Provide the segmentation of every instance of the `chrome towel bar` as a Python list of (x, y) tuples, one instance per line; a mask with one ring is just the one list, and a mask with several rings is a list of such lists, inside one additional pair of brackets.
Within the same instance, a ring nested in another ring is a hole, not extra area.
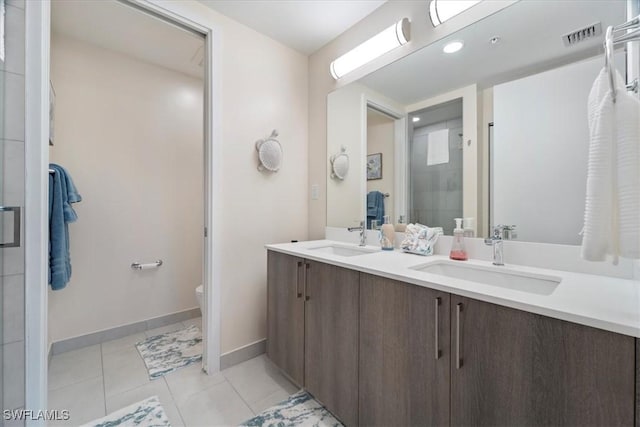
[(135, 270), (140, 270), (153, 268), (157, 268), (164, 264), (162, 260), (157, 260), (156, 262), (143, 264), (144, 263), (135, 262), (131, 264), (131, 268)]

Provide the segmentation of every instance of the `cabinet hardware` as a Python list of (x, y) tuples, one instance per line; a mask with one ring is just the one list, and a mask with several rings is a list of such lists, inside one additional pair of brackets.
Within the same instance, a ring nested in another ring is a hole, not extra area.
[(435, 324), (434, 322), (435, 328), (435, 360), (439, 359), (441, 355), (441, 352), (439, 348), (439, 307), (441, 302), (441, 298), (440, 297), (436, 297), (434, 301), (435, 307)]
[(297, 264), (297, 271), (296, 286), (296, 290), (297, 298), (301, 298), (302, 297), (302, 293), (300, 291), (300, 268), (302, 267), (303, 263), (302, 261), (298, 261)]
[(458, 303), (456, 306), (456, 364), (456, 368), (459, 369), (462, 367), (463, 363), (461, 356), (461, 333), (460, 328), (461, 330), (460, 316), (462, 309), (462, 303)]
[(306, 267), (305, 282), (304, 291), (305, 297), (305, 301), (309, 301), (310, 299), (309, 293), (308, 290), (308, 283), (309, 277), (310, 263), (306, 262)]

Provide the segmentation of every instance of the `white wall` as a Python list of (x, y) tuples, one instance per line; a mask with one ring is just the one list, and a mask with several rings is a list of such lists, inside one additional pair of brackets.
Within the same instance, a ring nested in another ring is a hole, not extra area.
[[(221, 311), (221, 352), (228, 352), (266, 337), (266, 258), (265, 243), (285, 242), (292, 239), (305, 240), (308, 235), (308, 88), (308, 58), (301, 54), (265, 36), (218, 13), (196, 1), (176, 0), (159, 0), (153, 2), (172, 12), (215, 28), (215, 42), (218, 50), (216, 76), (220, 84), (220, 129), (222, 152), (220, 178), (221, 233), (213, 238), (220, 239), (221, 255), (219, 275), (222, 289)], [(269, 134), (274, 128), (278, 130), (284, 153), (282, 168), (275, 175), (256, 171), (257, 161), (254, 142)], [(322, 161), (315, 159), (324, 168), (326, 157), (323, 150)]]
[(492, 157), (493, 187), (493, 216), (495, 224), (517, 224), (518, 239), (524, 241), (579, 245), (581, 241), (580, 231), (584, 214), (589, 138), (587, 116), (587, 100), (591, 86), (602, 66), (602, 58), (598, 56), (593, 59), (583, 61), (496, 86), (493, 91), (494, 113), (494, 149)]
[(384, 199), (385, 209), (385, 216), (389, 215), (391, 223), (397, 223), (397, 218), (394, 212), (394, 168), (395, 160), (394, 156), (395, 136), (395, 120), (376, 112), (372, 112), (369, 110), (367, 118), (367, 155), (378, 153), (382, 153), (382, 179), (378, 180), (367, 180), (367, 192), (374, 191), (379, 191), (390, 195)]
[[(73, 205), (80, 219), (69, 226), (73, 275), (66, 289), (49, 292), (49, 317), (50, 339), (56, 341), (197, 307), (194, 290), (202, 281), (203, 177), (203, 81), (65, 36), (53, 34), (51, 49), (51, 78), (56, 94), (56, 141), (50, 152), (50, 160), (68, 169), (84, 201)], [(152, 262), (161, 258), (165, 264), (157, 270), (135, 271), (130, 268), (131, 262)]]

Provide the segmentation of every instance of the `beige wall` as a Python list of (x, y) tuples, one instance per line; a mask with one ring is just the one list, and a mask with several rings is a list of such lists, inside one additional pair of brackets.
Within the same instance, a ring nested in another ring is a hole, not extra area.
[(374, 111), (368, 110), (367, 119), (367, 155), (378, 153), (382, 153), (382, 179), (378, 180), (367, 180), (367, 192), (374, 191), (379, 191), (390, 195), (384, 199), (385, 209), (385, 216), (389, 215), (391, 223), (397, 223), (397, 219), (394, 212), (394, 195), (395, 191), (394, 184), (394, 165), (395, 161), (394, 156), (394, 136), (395, 120)]
[[(215, 29), (214, 42), (217, 49), (215, 73), (219, 82), (220, 120), (217, 124), (221, 138), (220, 200), (216, 201), (223, 207), (219, 236), (212, 236), (221, 241), (222, 255), (219, 274), (221, 281), (221, 352), (228, 352), (266, 337), (266, 258), (265, 243), (285, 242), (292, 239), (305, 240), (308, 235), (308, 68), (307, 57), (194, 1), (176, 1), (153, 1), (159, 5), (185, 17), (203, 22)], [(278, 130), (284, 153), (283, 166), (277, 174), (258, 173), (255, 141), (269, 134), (274, 128)]]
[[(73, 205), (80, 219), (69, 227), (73, 273), (71, 280), (64, 290), (49, 292), (49, 324), (51, 340), (56, 341), (196, 307), (194, 290), (202, 281), (203, 173), (203, 81), (195, 78), (54, 33), (51, 46), (51, 79), (56, 92), (56, 142), (49, 150), (51, 162), (60, 164), (69, 171), (84, 201)], [(161, 258), (165, 264), (157, 270), (136, 271), (129, 268), (132, 262), (151, 262)]]
[[(513, 1), (485, 1), (475, 6), (456, 18), (434, 29), (429, 21), (427, 1), (389, 1), (311, 56), (309, 62), (309, 184), (319, 186), (321, 196), (316, 200), (311, 200), (309, 206), (309, 238), (314, 239), (323, 238), (326, 221), (326, 164), (317, 159), (328, 159), (326, 146), (327, 136), (327, 97), (328, 93), (419, 49), (513, 3)], [(329, 68), (331, 61), (404, 17), (411, 19), (411, 42), (377, 59), (353, 72), (336, 82), (330, 75)]]
[[(308, 76), (308, 61), (307, 57), (194, 1), (175, 0), (154, 2), (187, 18), (206, 22), (216, 30), (214, 41), (218, 49), (217, 69), (221, 99), (219, 124), (222, 141), (221, 178), (221, 199), (218, 204), (223, 207), (220, 236), (222, 257), (220, 264), (221, 292), (221, 352), (228, 352), (266, 337), (266, 258), (265, 243), (287, 242), (292, 239), (305, 240), (308, 235)], [(275, 174), (258, 173), (255, 141), (269, 134), (274, 128), (278, 130), (284, 153), (282, 168)]]

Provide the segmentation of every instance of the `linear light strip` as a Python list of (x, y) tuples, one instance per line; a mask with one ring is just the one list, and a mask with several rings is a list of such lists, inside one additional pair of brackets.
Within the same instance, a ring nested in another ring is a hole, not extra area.
[(330, 66), (330, 71), (333, 78), (337, 80), (352, 71), (388, 52), (407, 43), (410, 39), (410, 22), (408, 18), (403, 19), (341, 56), (332, 62)]

